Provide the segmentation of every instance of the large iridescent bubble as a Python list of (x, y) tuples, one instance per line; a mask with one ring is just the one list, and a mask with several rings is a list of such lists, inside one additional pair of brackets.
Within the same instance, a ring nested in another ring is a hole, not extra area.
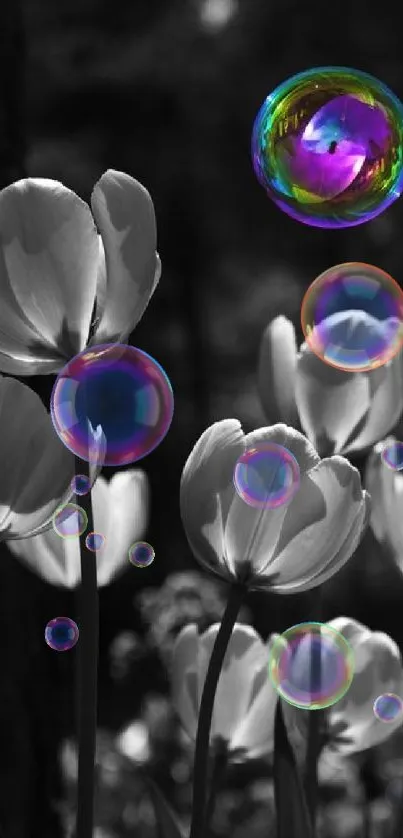
[(173, 417), (174, 403), (172, 389), (165, 371), (152, 357), (138, 348), (117, 343), (100, 345), (88, 348), (73, 358), (60, 372), (53, 388), (50, 407), (53, 425), (62, 442), (79, 458), (91, 463), (89, 442), (88, 421), (94, 429), (101, 427), (106, 439), (106, 448), (102, 464), (108, 466), (121, 466), (135, 462), (144, 457), (159, 445), (168, 431)]
[(300, 708), (312, 710), (322, 709), (333, 705), (343, 697), (350, 687), (354, 673), (354, 652), (342, 634), (338, 632), (329, 624), (316, 622), (306, 622), (291, 627), (275, 639), (270, 649), (268, 669), (271, 680), (279, 695), (289, 703)]
[(366, 222), (380, 214), (400, 196), (403, 186), (403, 105), (388, 87), (367, 73), (343, 67), (318, 67), (295, 75), (276, 88), (264, 101), (254, 123), (252, 139), (252, 153), (254, 169), (259, 181), (276, 204), (293, 218), (308, 225), (327, 228), (349, 227)]
[(369, 371), (383, 365), (399, 352), (403, 343), (403, 291), (391, 276), (377, 267), (363, 263), (353, 262), (334, 266), (317, 277), (305, 293), (301, 308), (301, 324), (308, 346), (319, 358), (331, 366), (350, 372)]

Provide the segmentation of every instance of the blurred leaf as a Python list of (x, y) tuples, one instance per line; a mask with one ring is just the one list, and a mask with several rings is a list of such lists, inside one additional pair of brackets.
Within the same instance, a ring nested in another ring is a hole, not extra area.
[(277, 838), (314, 838), (306, 800), (293, 751), (289, 742), (283, 717), (281, 700), (278, 700), (275, 721), (274, 778), (274, 784), (277, 824)]
[(165, 798), (163, 794), (152, 778), (146, 772), (142, 771), (141, 773), (146, 784), (154, 807), (158, 828), (158, 838), (184, 838), (185, 834), (184, 830), (180, 825), (177, 816)]

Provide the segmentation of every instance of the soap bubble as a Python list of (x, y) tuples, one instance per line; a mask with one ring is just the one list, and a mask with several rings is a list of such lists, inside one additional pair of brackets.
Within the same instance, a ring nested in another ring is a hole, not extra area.
[(376, 267), (358, 262), (337, 265), (327, 270), (315, 279), (306, 292), (301, 307), (301, 324), (308, 346), (322, 360), (331, 366), (350, 372), (363, 372), (382, 366), (399, 352), (403, 344), (403, 292), (397, 282), (388, 274)]
[(402, 714), (403, 708), (403, 703), (401, 698), (395, 694), (391, 693), (386, 693), (377, 697), (373, 706), (374, 714), (380, 721), (388, 723), (393, 722)]
[(88, 420), (93, 428), (101, 427), (106, 439), (106, 448), (102, 464), (108, 466), (127, 465), (144, 457), (159, 445), (168, 431), (172, 420), (174, 407), (172, 390), (168, 377), (162, 368), (151, 356), (137, 348), (120, 344), (103, 344), (86, 349), (71, 360), (60, 372), (53, 388), (51, 399), (51, 416), (54, 427), (62, 442), (77, 456), (85, 461), (90, 462)]
[(86, 541), (85, 542), (87, 549), (94, 552), (101, 549), (104, 544), (106, 538), (102, 534), (94, 532), (90, 532), (86, 537)]
[(262, 509), (274, 509), (282, 505), (289, 503), (299, 488), (300, 482), (300, 470), (296, 459), (289, 450), (278, 444), (270, 442), (260, 443), (243, 453), (237, 460), (234, 471), (234, 485), (238, 494), (248, 505)]
[(316, 622), (306, 622), (291, 627), (275, 639), (269, 654), (269, 674), (272, 682), (279, 695), (290, 704), (300, 708), (312, 710), (322, 709), (333, 705), (343, 697), (350, 687), (354, 673), (354, 654), (349, 644), (341, 634), (328, 624)]
[(154, 561), (155, 555), (154, 549), (148, 542), (137, 542), (131, 546), (129, 550), (129, 559), (131, 563), (137, 567), (147, 567)]
[(391, 441), (386, 443), (381, 452), (381, 458), (385, 465), (394, 471), (398, 471), (403, 470), (403, 442), (399, 441)]
[(82, 496), (88, 493), (91, 489), (91, 483), (88, 475), (78, 474), (73, 477), (71, 484), (71, 488), (73, 492), (77, 495)]
[(73, 503), (68, 503), (63, 506), (58, 508), (54, 514), (52, 521), (55, 532), (62, 538), (70, 538), (82, 535), (86, 530), (88, 523), (88, 518), (84, 509)]
[(74, 621), (67, 617), (56, 617), (47, 623), (45, 630), (45, 641), (51, 648), (57, 651), (63, 651), (70, 650), (77, 642), (79, 638), (79, 631), (78, 627)]
[(358, 225), (376, 217), (401, 195), (403, 184), (403, 105), (388, 87), (369, 74), (349, 68), (328, 66), (307, 70), (286, 80), (266, 98), (255, 120), (252, 138), (252, 156), (256, 176), (274, 202), (293, 218), (308, 225), (327, 228), (337, 228)]

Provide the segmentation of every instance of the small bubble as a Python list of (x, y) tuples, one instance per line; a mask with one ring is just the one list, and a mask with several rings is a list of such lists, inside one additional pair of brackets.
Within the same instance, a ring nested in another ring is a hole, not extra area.
[(83, 474), (79, 474), (74, 476), (71, 482), (71, 488), (73, 492), (77, 495), (82, 496), (86, 494), (90, 491), (91, 487), (91, 483), (89, 477)]
[(105, 538), (101, 533), (92, 532), (87, 535), (85, 543), (87, 548), (91, 551), (96, 551), (101, 549), (105, 542)]
[(129, 559), (131, 563), (137, 567), (147, 567), (154, 561), (155, 555), (154, 549), (148, 542), (137, 542), (130, 547), (129, 552)]
[(402, 714), (403, 708), (403, 703), (401, 698), (395, 694), (391, 693), (386, 693), (377, 697), (373, 706), (374, 714), (380, 721), (388, 723), (393, 722)]
[(45, 630), (45, 640), (49, 647), (57, 651), (66, 651), (75, 646), (79, 638), (79, 630), (77, 624), (71, 619), (67, 617), (56, 617), (47, 623)]
[(403, 469), (403, 442), (399, 441), (392, 441), (385, 445), (381, 453), (381, 459), (392, 471), (399, 471)]
[(267, 508), (272, 509), (289, 503), (299, 488), (300, 482), (300, 472), (298, 464), (292, 453), (287, 449), (275, 443), (265, 442), (257, 445), (240, 456), (235, 466), (234, 473), (234, 486), (239, 496), (250, 506), (263, 509)]
[(82, 535), (87, 527), (88, 523), (88, 519), (85, 510), (73, 503), (69, 503), (55, 511), (53, 518), (53, 527), (58, 536), (65, 538), (69, 538)]

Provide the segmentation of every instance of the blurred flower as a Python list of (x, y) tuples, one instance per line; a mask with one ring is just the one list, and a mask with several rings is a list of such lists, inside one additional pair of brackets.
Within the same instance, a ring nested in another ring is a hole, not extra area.
[[(230, 419), (215, 423), (204, 432), (193, 449), (183, 469), (180, 494), (181, 515), (189, 543), (196, 557), (202, 565), (228, 581), (240, 581), (252, 589), (268, 589), (278, 593), (298, 593), (321, 584), (335, 574), (349, 559), (358, 545), (369, 515), (369, 496), (362, 490), (359, 472), (344, 457), (336, 456), (321, 460), (312, 446), (302, 434), (282, 424), (260, 429), (245, 435), (238, 420)], [(257, 509), (245, 503), (234, 489), (233, 475), (235, 464), (244, 451), (269, 440), (287, 448), (298, 461), (300, 472), (300, 488), (289, 504), (273, 509)]]
[[(141, 470), (134, 469), (116, 473), (108, 483), (103, 477), (99, 477), (92, 490), (92, 497), (94, 521), (94, 530), (105, 536), (105, 543), (97, 554), (97, 577), (99, 586), (104, 586), (110, 583), (118, 573), (131, 567), (128, 557), (128, 551), (132, 543), (142, 538), (146, 529), (148, 514), (148, 476)], [(51, 584), (72, 588), (78, 585), (81, 579), (79, 538), (61, 538), (52, 527), (48, 531), (23, 540), (10, 542), (9, 549), (32, 570)], [(52, 475), (49, 479), (51, 484), (55, 471), (54, 460), (52, 462)]]
[(43, 529), (48, 524), (57, 508), (71, 497), (70, 483), (74, 474), (74, 458), (62, 443), (54, 431), (51, 419), (40, 399), (29, 387), (11, 378), (0, 376), (0, 456), (1, 470), (0, 493), (0, 540), (21, 538)]
[[(268, 648), (252, 627), (236, 623), (226, 653), (218, 684), (215, 700), (210, 736), (213, 743), (225, 742), (234, 761), (263, 756), (272, 751), (274, 742), (274, 715), (278, 697), (268, 677)], [(172, 668), (172, 693), (174, 706), (184, 727), (191, 739), (195, 740), (202, 692), (213, 647), (220, 625), (214, 624), (200, 636), (195, 625), (187, 625), (177, 637), (174, 649)]]
[[(199, 631), (203, 631), (222, 618), (225, 608), (225, 596), (218, 580), (210, 579), (195, 571), (170, 574), (160, 588), (144, 589), (135, 598), (136, 605), (140, 610), (142, 617), (149, 625), (148, 634), (148, 639), (151, 645), (158, 650), (169, 666), (173, 645), (176, 637), (181, 629), (190, 622), (197, 624)], [(243, 608), (239, 617), (239, 623), (246, 617), (247, 611)]]
[(281, 420), (295, 424), (296, 412), (302, 428), (319, 452), (324, 454), (343, 453), (365, 449), (379, 440), (395, 426), (403, 409), (403, 353), (401, 352), (383, 366), (367, 372), (347, 372), (335, 368), (320, 360), (304, 342), (297, 352), (295, 332), (292, 322), (280, 315), (268, 325), (262, 338), (258, 374), (258, 387), (263, 407), (270, 422)]
[(146, 650), (145, 645), (139, 635), (130, 631), (124, 631), (115, 637), (110, 646), (108, 652), (110, 666), (111, 678), (118, 681), (124, 680), (129, 674), (132, 666), (140, 661), (146, 654)]
[[(374, 714), (373, 705), (377, 697), (385, 693), (393, 693), (403, 697), (403, 669), (398, 645), (385, 633), (372, 631), (362, 624), (346, 616), (330, 620), (328, 624), (342, 634), (350, 644), (354, 653), (355, 663), (354, 676), (350, 687), (344, 697), (326, 711), (328, 741), (325, 754), (335, 752), (339, 755), (353, 754), (370, 748), (384, 741), (403, 724), (403, 713), (392, 722), (382, 722)], [(307, 731), (308, 717), (309, 711), (302, 713), (295, 709), (295, 723), (302, 734)]]
[(364, 481), (373, 499), (370, 517), (370, 525), (378, 541), (388, 547), (402, 572), (403, 572), (403, 525), (402, 510), (403, 488), (403, 471), (396, 471), (387, 466), (382, 460), (382, 452), (385, 446), (394, 441), (394, 437), (390, 436), (374, 447), (367, 461)]
[[(32, 375), (57, 372), (87, 345), (124, 341), (141, 318), (159, 279), (161, 267), (156, 250), (156, 225), (152, 200), (145, 188), (127, 174), (108, 169), (95, 185), (91, 198), (91, 208), (72, 191), (53, 179), (28, 178), (18, 181), (0, 191), (0, 298), (0, 370), (19, 375)], [(96, 322), (91, 324), (95, 306)]]

